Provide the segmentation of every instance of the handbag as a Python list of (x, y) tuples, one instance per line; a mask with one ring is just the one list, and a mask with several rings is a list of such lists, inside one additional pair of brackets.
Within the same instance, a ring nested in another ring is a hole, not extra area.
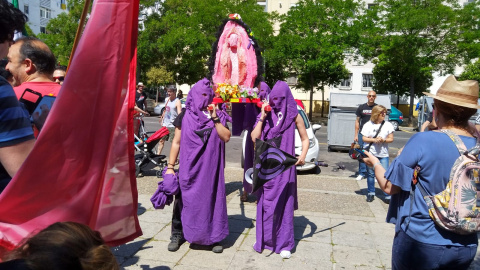
[[(371, 142), (368, 146), (364, 148), (361, 145), (354, 141), (351, 145), (351, 147), (349, 151), (349, 156), (353, 159), (359, 160), (360, 162), (364, 162), (363, 161), (359, 153), (354, 150), (355, 149), (369, 151), (370, 147), (372, 146), (373, 142)], [(378, 135), (385, 122), (383, 120), (378, 130), (373, 138), (376, 138)]]

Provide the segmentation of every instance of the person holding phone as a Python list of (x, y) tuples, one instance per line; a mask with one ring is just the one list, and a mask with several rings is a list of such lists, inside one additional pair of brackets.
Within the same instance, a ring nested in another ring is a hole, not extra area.
[[(389, 161), (388, 144), (394, 141), (393, 131), (394, 133), (394, 127), (389, 121), (385, 121), (387, 110), (384, 106), (380, 105), (373, 106), (371, 117), (369, 122), (365, 123), (361, 131), (362, 138), (364, 143), (363, 147), (373, 155), (377, 157), (385, 169), (388, 169)], [(366, 202), (372, 202), (375, 197), (375, 180), (374, 169), (367, 167), (367, 193)], [(390, 199), (390, 195), (385, 194), (385, 202), (389, 203)]]

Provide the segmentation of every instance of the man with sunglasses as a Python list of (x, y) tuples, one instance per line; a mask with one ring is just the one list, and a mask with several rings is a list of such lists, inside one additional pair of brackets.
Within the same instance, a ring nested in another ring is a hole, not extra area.
[[(0, 76), (0, 194), (21, 166), (32, 149), (35, 142), (29, 119), (25, 112), (20, 105), (9, 82)], [(9, 48), (13, 43), (14, 32), (22, 30), (27, 20), (26, 16), (19, 10), (5, 0), (0, 0), (0, 59), (2, 59), (7, 55)]]
[[(364, 124), (371, 120), (370, 119), (373, 107), (378, 104), (375, 103), (376, 95), (376, 91), (370, 91), (367, 96), (368, 102), (360, 105), (357, 109), (356, 112), (355, 130), (354, 141), (359, 143), (362, 147), (364, 143), (362, 139), (362, 135), (359, 133), (362, 129)], [(367, 169), (365, 163), (359, 162), (359, 168), (356, 180), (359, 181), (366, 177)]]
[(7, 57), (8, 61), (6, 69), (11, 72), (15, 79), (16, 84), (14, 88), (17, 98), (20, 99), (26, 89), (30, 89), (41, 94), (43, 96), (48, 95), (53, 96), (57, 96), (61, 86), (53, 81), (53, 73), (55, 69), (55, 57), (52, 52), (45, 43), (38, 39), (33, 37), (23, 37), (15, 41), (15, 42), (9, 49)]
[(53, 79), (57, 84), (62, 85), (65, 78), (66, 72), (66, 66), (58, 65), (57, 65), (53, 74)]

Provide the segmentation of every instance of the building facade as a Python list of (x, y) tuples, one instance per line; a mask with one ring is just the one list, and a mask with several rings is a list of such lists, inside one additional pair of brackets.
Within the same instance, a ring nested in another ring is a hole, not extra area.
[[(18, 0), (18, 7), (28, 18), (27, 24), (36, 35), (40, 33), (46, 33), (46, 27), (50, 19), (54, 18), (63, 12), (67, 12), (66, 0)], [(13, 0), (7, 0), (12, 4)]]

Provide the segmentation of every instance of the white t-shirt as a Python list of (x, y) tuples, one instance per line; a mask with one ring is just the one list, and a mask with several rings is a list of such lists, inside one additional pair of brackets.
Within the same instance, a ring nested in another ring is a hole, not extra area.
[[(388, 150), (388, 143), (382, 142), (384, 143), (373, 143), (369, 150), (370, 153), (377, 157), (389, 157)], [(362, 135), (369, 138), (373, 138), (377, 132), (381, 124), (375, 124), (371, 121), (368, 121), (363, 127), (361, 131)], [(390, 122), (386, 121), (385, 122), (380, 131), (377, 137), (382, 137), (380, 138), (386, 139), (388, 135), (394, 132), (394, 127)], [(364, 142), (364, 148), (368, 146), (371, 143)]]

